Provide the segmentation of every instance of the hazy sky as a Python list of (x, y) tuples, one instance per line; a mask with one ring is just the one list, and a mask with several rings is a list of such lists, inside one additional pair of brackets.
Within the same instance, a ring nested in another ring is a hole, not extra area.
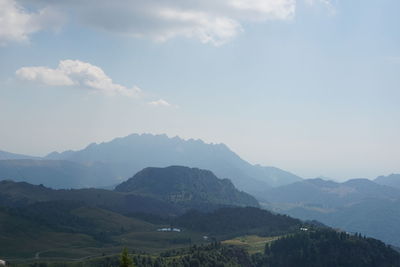
[(186, 138), (200, 138), (207, 142), (225, 143), (243, 158), (253, 163), (283, 168), (304, 177), (326, 176), (336, 179), (359, 177), (369, 178), (400, 171), (400, 0), (141, 0), (124, 1), (120, 0), (55, 1), (45, 0), (0, 0), (0, 150), (38, 155), (44, 155), (54, 150), (79, 149), (92, 142), (106, 141), (133, 133), (159, 133)]

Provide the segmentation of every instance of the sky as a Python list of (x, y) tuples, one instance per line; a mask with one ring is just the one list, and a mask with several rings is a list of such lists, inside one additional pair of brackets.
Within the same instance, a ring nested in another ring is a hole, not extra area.
[(42, 156), (54, 151), (80, 149), (93, 142), (102, 142), (133, 133), (149, 133), (198, 139), (214, 143), (224, 143), (250, 163), (279, 167), (306, 178), (322, 176), (338, 180), (400, 173), (400, 104), (400, 0), (139, 0), (125, 1), (89, 0), (85, 1), (17, 0), (0, 0), (0, 150)]

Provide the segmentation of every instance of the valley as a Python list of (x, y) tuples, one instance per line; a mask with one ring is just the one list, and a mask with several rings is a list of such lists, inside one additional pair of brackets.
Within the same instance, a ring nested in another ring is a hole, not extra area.
[[(96, 156), (88, 160), (85, 149), (72, 161), (73, 152), (52, 155), (55, 159), (20, 159), (0, 159), (0, 174), (8, 178), (0, 181), (0, 257), (15, 266), (55, 266), (61, 263), (66, 266), (109, 266), (118, 264), (121, 251), (129, 247), (132, 259), (143, 266), (173, 266), (190, 262), (223, 262), (225, 266), (278, 266), (284, 262), (278, 245), (287, 242), (293, 243), (298, 238), (310, 242), (310, 246), (328, 246), (340, 240), (332, 249), (341, 249), (349, 241), (358, 253), (365, 253), (366, 261), (371, 267), (379, 257), (367, 249), (361, 252), (359, 246), (365, 242), (388, 255), (383, 261), (396, 262), (399, 256), (389, 247), (370, 237), (380, 239), (392, 245), (398, 245), (397, 232), (398, 219), (396, 215), (400, 193), (398, 188), (387, 185), (386, 179), (380, 178), (375, 181), (356, 179), (341, 183), (319, 179), (296, 179), (277, 184), (276, 181), (287, 175), (284, 171), (263, 172), (264, 178), (253, 178), (264, 185), (252, 189), (253, 195), (239, 189), (237, 185), (247, 180), (243, 176), (233, 184), (228, 178), (221, 179), (210, 170), (175, 165), (164, 167), (146, 167), (124, 181), (111, 186), (86, 187), (87, 182), (98, 179), (102, 185), (118, 180), (110, 179), (110, 162), (115, 166), (127, 164), (116, 160), (121, 152), (113, 152), (116, 157), (112, 162)], [(110, 143), (88, 146), (101, 155), (102, 146), (115, 146), (114, 142), (124, 142), (128, 139), (119, 139)], [(206, 150), (216, 148), (201, 142), (195, 143)], [(164, 141), (165, 137), (145, 136), (153, 141), (158, 138)], [(292, 247), (305, 253), (305, 247)], [(192, 141), (185, 142), (174, 139), (188, 146)], [(243, 168), (243, 162), (239, 160), (237, 164)], [(233, 155), (229, 152), (225, 162)], [(304, 258), (307, 267), (310, 259)], [(3, 154), (16, 158), (15, 154)], [(64, 159), (59, 155), (67, 155), (68, 159)], [(391, 175), (389, 181), (394, 183)], [(365, 221), (368, 216), (374, 217)]]

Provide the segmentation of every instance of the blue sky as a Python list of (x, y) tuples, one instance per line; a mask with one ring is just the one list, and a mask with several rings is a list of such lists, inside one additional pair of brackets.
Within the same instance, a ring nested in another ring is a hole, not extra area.
[(243, 0), (193, 1), (171, 0), (99, 1), (0, 0), (0, 76), (0, 150), (39, 155), (44, 155), (54, 150), (79, 149), (92, 142), (99, 142), (134, 133), (159, 133), (186, 138), (200, 138), (207, 142), (224, 143), (251, 163), (280, 167), (304, 177), (325, 176), (341, 180), (353, 177), (373, 178), (379, 175), (400, 172), (400, 16), (400, 2), (396, 0)]

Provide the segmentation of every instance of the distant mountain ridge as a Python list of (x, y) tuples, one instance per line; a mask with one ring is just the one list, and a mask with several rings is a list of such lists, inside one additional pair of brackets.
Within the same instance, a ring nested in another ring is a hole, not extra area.
[(305, 220), (317, 220), (327, 225), (340, 228), (350, 232), (360, 232), (363, 234), (380, 239), (393, 245), (400, 246), (400, 238), (398, 234), (400, 231), (400, 190), (396, 188), (379, 184), (367, 179), (354, 179), (341, 183), (319, 179), (310, 179), (302, 181), (268, 190), (263, 195), (258, 197), (267, 207), (276, 211), (282, 213)]
[(291, 184), (271, 189), (265, 192), (264, 196), (259, 197), (270, 202), (278, 202), (295, 203), (314, 204), (321, 205), (327, 208), (333, 208), (360, 202), (367, 199), (382, 199), (391, 200), (400, 199), (400, 190), (388, 186), (380, 185), (368, 179), (352, 179), (342, 183), (332, 181), (328, 181), (318, 178), (314, 179), (309, 179)]
[(83, 164), (76, 162), (61, 160), (24, 159), (17, 159), (13, 160), (0, 160), (0, 180), (8, 179), (19, 182), (23, 181), (38, 185), (42, 184), (52, 188), (59, 189), (94, 187), (94, 186), (99, 187), (110, 185), (109, 179), (113, 174), (108, 167), (103, 164), (98, 162), (91, 164)]
[(98, 144), (93, 143), (81, 150), (75, 151), (66, 151), (61, 153), (53, 152), (46, 156), (46, 159), (53, 160), (66, 160), (86, 164), (98, 162), (108, 166), (113, 175), (110, 179), (110, 184), (114, 184), (121, 180), (128, 177), (142, 169), (150, 166), (157, 167), (165, 167), (173, 165), (185, 166), (211, 170), (217, 176), (221, 178), (229, 178), (239, 189), (250, 193), (265, 189), (272, 186), (277, 186), (287, 184), (301, 180), (301, 178), (288, 172), (272, 167), (264, 167), (257, 165), (252, 165), (242, 159), (223, 144), (207, 144), (200, 140), (184, 140), (178, 137), (170, 138), (165, 135), (137, 134), (133, 134), (128, 136), (114, 139), (111, 141)]
[(31, 156), (19, 154), (12, 153), (0, 150), (0, 160), (10, 160), (27, 159), (39, 159), (40, 157)]
[(211, 171), (179, 166), (171, 166), (164, 168), (155, 168), (149, 167), (144, 169), (136, 174), (131, 178), (117, 186), (115, 190), (119, 192), (125, 192), (134, 193), (139, 195), (150, 196), (170, 203), (174, 203), (180, 205), (186, 205), (186, 203), (193, 203), (190, 205), (203, 205), (209, 203), (223, 205), (248, 206), (259, 207), (258, 201), (255, 198), (248, 194), (237, 190), (229, 179), (218, 179)]
[(379, 184), (384, 185), (395, 187), (400, 189), (400, 174), (390, 174), (392, 175), (384, 176), (380, 176), (378, 177), (373, 181)]

